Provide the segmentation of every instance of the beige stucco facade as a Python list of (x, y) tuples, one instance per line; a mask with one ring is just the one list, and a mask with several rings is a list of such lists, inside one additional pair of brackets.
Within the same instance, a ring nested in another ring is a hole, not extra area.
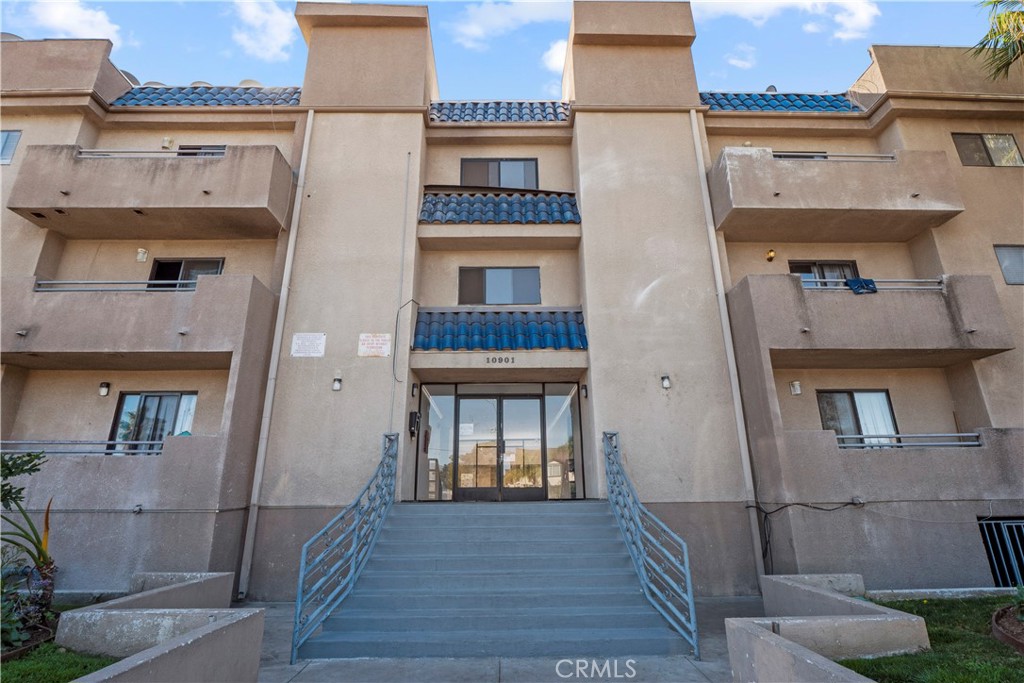
[[(440, 102), (426, 8), (300, 2), (295, 15), (310, 50), (304, 82), (287, 104), (205, 107), (114, 103), (132, 87), (111, 62), (106, 41), (3, 42), (3, 129), (23, 133), (2, 179), (2, 435), (7, 451), (31, 440), (65, 444), (29, 482), (28, 507), (39, 512), (52, 495), (56, 523), (52, 542), (64, 590), (116, 590), (135, 571), (236, 571), (245, 597), (292, 599), (301, 544), (357, 495), (379, 461), (382, 432), (399, 432), (398, 499), (423, 501), (431, 423), (467, 396), (567, 398), (577, 498), (605, 498), (602, 433), (618, 431), (626, 467), (643, 501), (688, 541), (698, 595), (756, 594), (759, 572), (858, 572), (871, 588), (993, 585), (977, 520), (1024, 517), (1024, 286), (1006, 283), (993, 246), (1024, 247), (1024, 167), (963, 166), (950, 133), (995, 133), (1024, 141), (1024, 92), (1005, 81), (990, 83), (960, 49), (876, 46), (867, 72), (845, 95), (849, 111), (735, 111), (701, 96), (689, 51), (697, 32), (686, 3), (575, 3), (560, 103), (527, 103), (566, 113), (532, 118), (445, 118), (439, 110), (476, 105)], [(198, 396), (188, 434), (169, 434), (157, 455), (115, 455), (119, 400), (148, 394)], [(824, 425), (821, 395), (885, 392), (901, 447), (856, 448)], [(469, 286), (470, 270), (538, 277), (539, 301), (494, 300)], [(857, 295), (844, 286), (810, 287), (795, 271), (841, 261), (881, 286), (876, 294)], [(536, 169), (534, 187), (465, 184), (464, 160)], [(219, 273), (160, 287), (155, 264), (222, 261)], [(540, 331), (494, 343), (512, 320)], [(386, 353), (368, 351), (361, 335), (386, 335)], [(227, 146), (208, 156), (179, 154), (181, 146)], [(124, 538), (109, 556), (97, 556), (98, 538)], [(451, 422), (461, 439), (474, 425)], [(323, 342), (300, 350), (304, 334)]]

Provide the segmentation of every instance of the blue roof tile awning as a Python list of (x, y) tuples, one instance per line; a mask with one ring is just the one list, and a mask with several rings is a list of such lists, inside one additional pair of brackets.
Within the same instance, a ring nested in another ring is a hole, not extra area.
[(536, 311), (520, 310), (498, 311), (489, 310), (463, 311), (420, 309), (417, 315), (413, 349), (420, 351), (510, 351), (533, 350), (586, 350), (588, 345), (582, 310), (548, 310)]
[(827, 113), (858, 113), (863, 110), (844, 94), (747, 93), (713, 92), (701, 92), (700, 97), (702, 104), (709, 106), (710, 111), (804, 112)]
[(179, 106), (183, 107), (200, 106), (298, 106), (300, 98), (301, 87), (249, 87), (237, 86), (229, 87), (207, 86), (172, 87), (157, 87), (145, 86), (133, 88), (112, 102), (112, 106)]
[(440, 101), (431, 103), (429, 110), (429, 121), (433, 123), (559, 123), (568, 121), (570, 109), (569, 103), (554, 101), (498, 101), (476, 102)]
[(516, 192), (492, 193), (445, 193), (429, 192), (424, 194), (420, 217), (422, 223), (472, 224), (488, 223), (531, 224), (579, 224), (581, 220), (574, 195), (570, 194)]

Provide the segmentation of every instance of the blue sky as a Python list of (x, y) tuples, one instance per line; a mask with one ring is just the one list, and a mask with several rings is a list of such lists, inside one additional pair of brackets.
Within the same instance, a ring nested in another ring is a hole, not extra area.
[[(773, 83), (780, 92), (843, 92), (869, 64), (869, 44), (973, 45), (986, 30), (986, 14), (972, 2), (924, 2), (776, 0), (769, 2), (710, 0), (692, 3), (698, 31), (693, 53), (701, 90), (758, 91)], [(301, 85), (307, 49), (293, 19), (295, 1), (247, 0), (221, 1), (193, 0), (102, 1), (68, 0), (4, 0), (1, 28), (28, 39), (67, 37), (107, 37), (114, 42), (113, 62), (141, 79), (178, 86), (201, 80), (217, 85), (235, 85), (245, 78), (269, 85)], [(427, 2), (442, 99), (557, 99), (570, 9), (569, 2), (446, 2)]]

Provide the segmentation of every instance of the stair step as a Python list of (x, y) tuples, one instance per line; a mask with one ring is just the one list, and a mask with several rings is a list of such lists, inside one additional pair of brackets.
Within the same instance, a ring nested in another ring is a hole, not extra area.
[(501, 630), (470, 630), (459, 632), (410, 632), (399, 638), (392, 632), (367, 631), (356, 633), (326, 631), (302, 646), (300, 656), (304, 658), (359, 657), (465, 657), (506, 656), (513, 651), (519, 657), (599, 655), (605, 657), (628, 655), (667, 655), (688, 653), (687, 643), (666, 627), (653, 628), (589, 629), (537, 629), (532, 631), (511, 633)]
[(561, 629), (615, 627), (621, 628), (640, 627), (664, 627), (664, 618), (652, 610), (644, 609), (607, 607), (588, 611), (584, 610), (560, 609), (543, 611), (539, 609), (479, 610), (406, 610), (385, 614), (373, 611), (343, 609), (323, 623), (324, 631), (384, 631), (395, 632), (418, 631), (455, 631), (471, 629), (506, 629), (512, 631), (539, 629)]
[(384, 529), (413, 528), (419, 529), (439, 526), (467, 526), (509, 528), (535, 527), (553, 528), (606, 527), (618, 530), (617, 523), (610, 513), (603, 514), (587, 513), (567, 513), (560, 515), (551, 515), (511, 516), (494, 514), (462, 515), (432, 514), (404, 515), (389, 514)]
[(637, 574), (631, 569), (597, 569), (577, 573), (565, 572), (531, 572), (517, 571), (510, 566), (500, 570), (486, 571), (428, 571), (414, 572), (388, 571), (367, 571), (359, 578), (356, 589), (387, 590), (398, 592), (421, 590), (441, 590), (452, 588), (462, 591), (474, 590), (489, 591), (498, 588), (508, 591), (516, 590), (529, 592), (543, 588), (546, 592), (577, 587), (614, 587), (629, 589), (637, 585)]
[(582, 570), (598, 567), (602, 569), (633, 569), (632, 561), (623, 546), (618, 552), (601, 554), (593, 553), (562, 555), (556, 558), (533, 554), (511, 553), (455, 557), (448, 555), (392, 555), (373, 553), (364, 571), (364, 575), (377, 571), (469, 571), (498, 570), (513, 567), (521, 571), (532, 573), (550, 569), (555, 566), (564, 571), (572, 569), (574, 574)]
[(597, 588), (578, 590), (565, 589), (553, 592), (538, 591), (488, 592), (475, 591), (461, 592), (449, 590), (360, 590), (359, 584), (344, 603), (345, 607), (353, 609), (403, 610), (414, 609), (517, 608), (526, 608), (539, 605), (570, 608), (595, 602), (607, 606), (635, 606), (648, 604), (637, 581), (633, 589)]
[(532, 552), (539, 556), (547, 555), (554, 559), (579, 552), (600, 553), (616, 553), (626, 550), (623, 541), (619, 538), (604, 540), (576, 541), (570, 538), (562, 540), (538, 540), (527, 543), (520, 543), (510, 548), (510, 543), (500, 540), (468, 540), (463, 542), (426, 540), (422, 534), (419, 540), (392, 540), (389, 533), (382, 533), (375, 547), (374, 554), (379, 553), (383, 556), (406, 555), (444, 555), (452, 557), (477, 556), (481, 555), (490, 556), (511, 551), (521, 553), (525, 551)]
[(422, 540), (427, 532), (433, 541), (448, 542), (499, 541), (505, 543), (529, 543), (541, 541), (561, 542), (566, 539), (577, 541), (587, 541), (596, 540), (615, 541), (621, 538), (619, 530), (612, 525), (590, 526), (513, 526), (505, 527), (463, 525), (465, 526), (433, 526), (428, 528), (406, 527), (394, 527), (386, 529), (388, 541), (394, 542)]

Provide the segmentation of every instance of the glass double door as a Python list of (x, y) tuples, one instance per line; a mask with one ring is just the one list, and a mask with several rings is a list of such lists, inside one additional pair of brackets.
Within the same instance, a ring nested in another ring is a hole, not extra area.
[(542, 397), (474, 396), (457, 398), (457, 433), (454, 475), (454, 501), (514, 501), (545, 500), (544, 474), (545, 470)]

